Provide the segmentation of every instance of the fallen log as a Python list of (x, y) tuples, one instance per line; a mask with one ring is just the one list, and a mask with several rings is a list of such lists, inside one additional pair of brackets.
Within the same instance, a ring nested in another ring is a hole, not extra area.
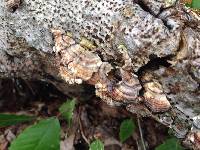
[(44, 80), (52, 83), (64, 93), (68, 93), (68, 85), (86, 83), (94, 86), (96, 90), (96, 95), (110, 105), (119, 106), (126, 106), (127, 110), (140, 116), (149, 116), (173, 129), (175, 135), (179, 138), (183, 139), (186, 146), (196, 149), (200, 149), (200, 19), (198, 14), (187, 8), (179, 2), (171, 0), (167, 1), (163, 0), (159, 1), (153, 0), (107, 0), (103, 1), (71, 0), (64, 1), (20, 0), (0, 0), (0, 78), (7, 78), (19, 77), (28, 80)]

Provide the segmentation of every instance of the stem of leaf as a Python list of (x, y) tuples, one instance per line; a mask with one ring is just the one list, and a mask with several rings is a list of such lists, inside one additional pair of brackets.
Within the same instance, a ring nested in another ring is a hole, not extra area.
[(137, 117), (137, 121), (139, 129), (141, 141), (143, 149), (144, 150), (146, 150), (146, 147), (144, 141), (143, 134), (140, 121), (139, 117)]

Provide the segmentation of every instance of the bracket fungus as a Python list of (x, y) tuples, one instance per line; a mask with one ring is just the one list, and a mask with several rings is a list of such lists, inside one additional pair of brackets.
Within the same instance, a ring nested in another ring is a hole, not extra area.
[[(132, 102), (136, 103), (137, 98), (141, 89), (142, 88), (136, 75), (135, 75), (129, 71), (121, 69), (119, 75), (123, 79), (120, 81), (116, 81), (115, 76), (112, 72), (113, 68), (110, 64), (106, 62), (102, 62), (100, 57), (96, 54), (88, 49), (87, 50), (88, 46), (83, 43), (89, 43), (87, 39), (81, 40), (80, 44), (75, 44), (75, 41), (71, 38), (60, 31), (62, 30), (57, 30), (53, 29), (52, 32), (54, 35), (55, 45), (54, 49), (59, 58), (61, 56), (60, 63), (61, 64), (60, 71), (60, 76), (66, 81), (71, 84), (76, 83), (82, 83), (82, 81), (86, 81), (90, 84), (95, 85), (96, 89), (96, 93), (98, 96), (106, 101), (112, 100), (117, 102), (122, 103)], [(89, 47), (92, 49), (91, 42)], [(108, 77), (110, 73), (112, 77)], [(84, 47), (80, 46), (83, 45)]]
[(72, 83), (82, 83), (82, 81), (88, 81), (92, 77), (95, 72), (98, 72), (100, 65), (101, 67), (102, 62), (99, 56), (91, 52), (84, 48), (79, 44), (75, 44), (75, 41), (70, 37), (66, 35), (59, 30), (51, 30), (54, 35), (55, 42), (55, 46), (54, 48), (57, 53), (58, 57), (62, 57), (60, 59), (60, 74), (64, 80), (65, 79), (68, 83), (74, 84)]
[(147, 106), (148, 107), (154, 112), (164, 112), (170, 109), (171, 106), (170, 103), (167, 98), (164, 92), (160, 83), (154, 79), (152, 78), (147, 74), (147, 76), (143, 76), (144, 80), (142, 80), (144, 83), (143, 88), (144, 86), (144, 101)]
[[(103, 99), (107, 100), (111, 100), (122, 103), (128, 103), (132, 102), (134, 103), (138, 103), (138, 99), (137, 97), (139, 96), (139, 92), (141, 89), (142, 88), (136, 75), (133, 75), (132, 73), (125, 71), (122, 69), (120, 69), (120, 75), (122, 78), (122, 80), (117, 82), (114, 81), (109, 81), (109, 79), (107, 79), (109, 84), (108, 83), (105, 87), (107, 88), (98, 88), (97, 91), (97, 95), (101, 97)], [(113, 76), (113, 78), (112, 80), (115, 78)]]

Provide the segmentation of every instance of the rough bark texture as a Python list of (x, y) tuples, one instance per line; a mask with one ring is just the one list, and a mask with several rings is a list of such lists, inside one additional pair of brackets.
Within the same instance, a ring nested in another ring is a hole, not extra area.
[(73, 84), (80, 84), (84, 82), (95, 86), (96, 90), (96, 95), (109, 104), (118, 106), (125, 105), (130, 112), (136, 113), (140, 116), (149, 116), (170, 127), (178, 138), (183, 138), (186, 145), (196, 149), (200, 149), (200, 20), (198, 15), (192, 11), (187, 9), (178, 2), (171, 0), (103, 0), (95, 0), (91, 1), (85, 0), (52, 0), (48, 1), (38, 0), (6, 0), (8, 1), (0, 0), (0, 77), (5, 78), (19, 77), (25, 79), (32, 80), (30, 79), (44, 80), (52, 83), (62, 91), (66, 93), (69, 91), (68, 85)]

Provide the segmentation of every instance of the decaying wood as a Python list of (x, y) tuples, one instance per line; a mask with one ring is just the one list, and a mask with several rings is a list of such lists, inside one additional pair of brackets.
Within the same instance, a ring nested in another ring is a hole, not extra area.
[[(8, 1), (0, 0), (0, 78), (6, 78), (19, 77), (30, 80), (33, 79), (44, 80), (53, 84), (62, 91), (67, 93), (68, 90), (67, 85), (85, 83), (93, 85), (96, 90), (96, 95), (109, 104), (118, 106), (125, 105), (128, 111), (136, 113), (140, 116), (149, 116), (172, 128), (176, 136), (184, 139), (184, 144), (191, 148), (200, 149), (200, 35), (200, 16), (180, 3), (173, 0), (104, 0), (100, 1), (76, 0), (56, 1), (26, 0), (20, 1), (10, 0)], [(16, 11), (8, 11), (14, 7)]]

